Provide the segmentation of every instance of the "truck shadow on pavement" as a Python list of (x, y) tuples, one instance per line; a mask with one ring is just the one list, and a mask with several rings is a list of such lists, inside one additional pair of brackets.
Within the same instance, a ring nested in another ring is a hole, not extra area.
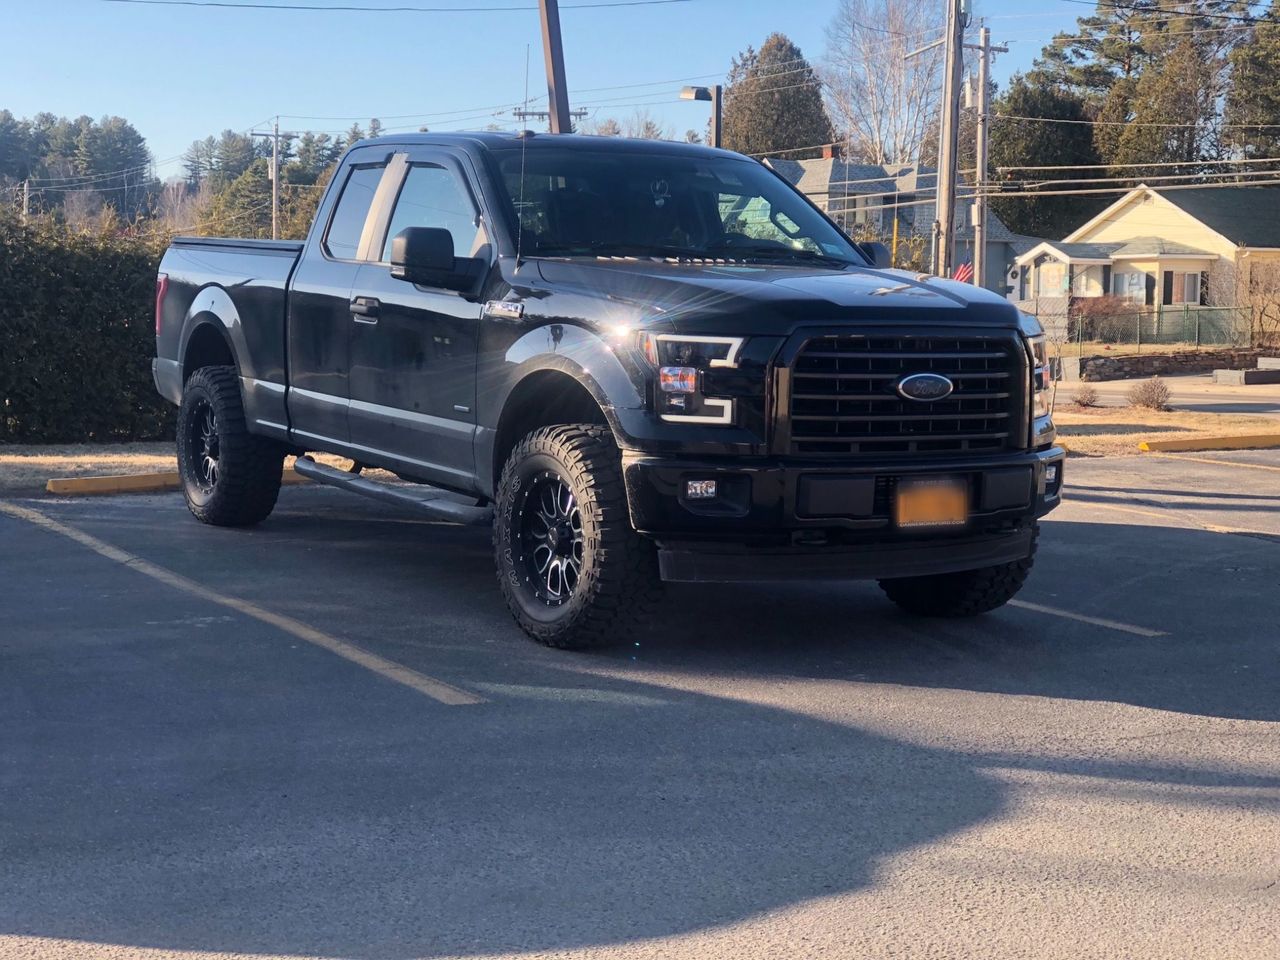
[[(493, 693), (490, 704), (452, 709), (322, 656), (289, 656), (276, 635), (122, 627), (64, 635), (66, 667), (44, 660), (0, 673), (0, 796), (0, 932), (160, 949), (357, 957), (373, 960), (598, 947), (703, 931), (818, 898), (867, 888), (888, 859), (1003, 816), (1009, 787), (987, 770), (996, 765), (1157, 784), (1213, 785), (1216, 803), (1230, 790), (1280, 786), (1280, 780), (1234, 770), (942, 749), (899, 740), (789, 709), (616, 676), (562, 678), (597, 668), (759, 680), (780, 677), (842, 679), (1125, 702), (1209, 715), (1277, 719), (1274, 607), (1214, 631), (1209, 611), (1160, 610), (1170, 586), (1192, 607), (1204, 590), (1230, 605), (1274, 578), (1273, 569), (1191, 586), (1231, 556), (1240, 568), (1270, 560), (1275, 547), (1176, 529), (1053, 524), (1038, 576), (1042, 603), (1061, 590), (1100, 616), (1126, 616), (1170, 632), (1150, 641), (1016, 609), (965, 624), (926, 624), (899, 616), (867, 586), (673, 587), (663, 620), (637, 648), (596, 657), (541, 650), (504, 627), (484, 543), (473, 532), (381, 524), (360, 543), (342, 529), (281, 519), (263, 531), (303, 545), (275, 589), (306, 577), (314, 591), (391, 605), (397, 620), (439, 623), (442, 592), (491, 598), (473, 614), (499, 640), (478, 651), (496, 662), (495, 679), (551, 693), (527, 698)], [(172, 601), (164, 586), (128, 582), (134, 609), (118, 613), (126, 627), (148, 606)], [(219, 537), (213, 550), (227, 576), (257, 548)], [(320, 580), (312, 559), (339, 540), (350, 547), (338, 574)], [(1154, 584), (1165, 588), (1147, 604), (1132, 601)], [(408, 642), (387, 654), (413, 658)], [(1246, 656), (1254, 675), (1235, 670)]]

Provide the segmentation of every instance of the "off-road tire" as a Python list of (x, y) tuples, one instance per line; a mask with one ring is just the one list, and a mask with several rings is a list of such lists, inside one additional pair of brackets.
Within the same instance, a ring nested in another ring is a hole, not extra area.
[[(564, 649), (582, 649), (623, 643), (635, 637), (643, 628), (661, 592), (655, 545), (635, 532), (630, 523), (619, 451), (607, 426), (575, 424), (539, 428), (518, 442), (503, 468), (495, 503), (494, 548), (500, 589), (514, 618), (527, 635), (543, 645)], [(535, 484), (554, 473), (572, 493), (581, 516), (582, 568), (567, 599), (555, 605), (535, 595), (540, 586), (532, 582), (522, 524)]]
[(889, 599), (908, 612), (922, 616), (952, 618), (970, 617), (991, 611), (1007, 603), (1018, 593), (1032, 569), (1039, 531), (1038, 524), (1033, 524), (1031, 550), (1026, 558), (1002, 564), (973, 570), (927, 576), (880, 580), (879, 584)]
[[(209, 366), (197, 370), (186, 382), (178, 417), (177, 444), (179, 473), (186, 502), (192, 514), (203, 523), (221, 526), (248, 526), (260, 522), (272, 512), (280, 489), (285, 451), (280, 443), (248, 433), (236, 368), (228, 366)], [(214, 430), (217, 440), (216, 477), (211, 484), (202, 466), (198, 440), (193, 439), (208, 412), (212, 413)]]

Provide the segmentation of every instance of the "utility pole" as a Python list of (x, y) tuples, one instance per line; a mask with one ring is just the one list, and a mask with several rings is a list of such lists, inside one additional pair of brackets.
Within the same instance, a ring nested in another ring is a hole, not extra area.
[[(272, 152), (269, 176), (271, 183), (272, 239), (279, 239), (279, 219), (280, 206), (279, 202), (280, 160), (280, 145), (279, 116), (274, 120), (272, 133), (251, 132), (251, 136), (272, 139)], [(295, 134), (286, 134), (287, 137)]]
[(711, 121), (711, 146), (715, 148), (721, 148), (722, 144), (723, 85), (717, 84), (712, 86), (713, 103)]
[(272, 146), (271, 178), (272, 196), (272, 240), (279, 240), (279, 117), (277, 116), (273, 123)]
[(1009, 52), (1006, 46), (993, 47), (990, 42), (990, 30), (985, 26), (980, 29), (978, 49), (978, 68), (975, 195), (973, 207), (974, 227), (973, 284), (983, 288), (986, 284), (986, 245), (988, 218), (988, 177), (990, 74), (992, 55), (997, 52)]
[(964, 10), (964, 0), (948, 0), (941, 121), (936, 191), (937, 218), (935, 222), (935, 248), (934, 273), (945, 278), (951, 274), (954, 256), (955, 203), (957, 168), (957, 138), (959, 122), (959, 97), (961, 82), (963, 51), (963, 35), (967, 16)]
[(549, 100), (550, 128), (552, 134), (571, 133), (572, 124), (567, 94), (558, 4), (558, 0), (539, 0), (544, 51), (548, 85)]
[(22, 220), (24, 224), (28, 221), (30, 213), (30, 179), (25, 179), (23, 185)]

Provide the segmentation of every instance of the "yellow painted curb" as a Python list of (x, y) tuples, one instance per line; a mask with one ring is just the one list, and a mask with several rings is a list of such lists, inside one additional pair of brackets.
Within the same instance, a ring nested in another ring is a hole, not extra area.
[[(181, 483), (177, 472), (157, 472), (143, 474), (49, 479), (46, 484), (47, 493), (67, 495), (105, 495), (125, 493), (163, 492), (180, 489)], [(306, 478), (297, 474), (292, 467), (283, 470), (282, 483), (290, 485), (308, 482)]]
[(1138, 446), (1140, 451), (1149, 452), (1184, 452), (1214, 450), (1280, 448), (1280, 434), (1262, 434), (1192, 439), (1162, 440), (1141, 441)]

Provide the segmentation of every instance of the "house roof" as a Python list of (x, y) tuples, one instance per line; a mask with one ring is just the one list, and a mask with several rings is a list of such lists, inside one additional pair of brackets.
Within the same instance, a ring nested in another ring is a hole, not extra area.
[(1113, 259), (1131, 259), (1141, 257), (1179, 256), (1198, 256), (1217, 259), (1217, 255), (1188, 245), (1171, 241), (1156, 237), (1140, 237), (1118, 244), (1111, 244), (1116, 247), (1112, 254)]
[(1222, 186), (1216, 188), (1156, 191), (1162, 197), (1237, 245), (1248, 247), (1280, 247), (1280, 187), (1267, 187)]
[(1096, 243), (1049, 241), (1042, 241), (1021, 252), (1016, 259), (1019, 264), (1031, 261), (1044, 254), (1049, 254), (1060, 260), (1071, 262), (1093, 262), (1110, 263), (1115, 250), (1124, 245), (1120, 243)]
[[(935, 187), (937, 178), (936, 169), (924, 165), (898, 164), (881, 165), (856, 163), (834, 158), (800, 160), (770, 159), (767, 163), (820, 206), (828, 202), (861, 196), (879, 195), (884, 203), (894, 203), (894, 195), (924, 193), (929, 194), (918, 199), (929, 200)], [(919, 235), (928, 234), (935, 216), (935, 206), (928, 202), (895, 208), (901, 221), (910, 232)], [(971, 199), (962, 197), (956, 200), (955, 209), (956, 237), (962, 240), (972, 240)], [(988, 210), (987, 242), (1017, 245), (1019, 239), (994, 213)], [(1040, 238), (1024, 238), (1038, 244)]]
[(1044, 254), (1053, 255), (1057, 259), (1069, 262), (1109, 263), (1119, 260), (1181, 256), (1187, 256), (1217, 259), (1217, 255), (1188, 245), (1153, 237), (1140, 237), (1131, 240), (1101, 243), (1050, 241), (1039, 242), (1032, 246), (1018, 251), (1017, 263), (1027, 263)]
[(1141, 184), (1130, 191), (1070, 233), (1065, 240), (1087, 235), (1098, 224), (1114, 220), (1138, 197), (1149, 195), (1176, 207), (1233, 245), (1247, 247), (1280, 248), (1280, 187), (1225, 186), (1185, 188), (1154, 188)]

